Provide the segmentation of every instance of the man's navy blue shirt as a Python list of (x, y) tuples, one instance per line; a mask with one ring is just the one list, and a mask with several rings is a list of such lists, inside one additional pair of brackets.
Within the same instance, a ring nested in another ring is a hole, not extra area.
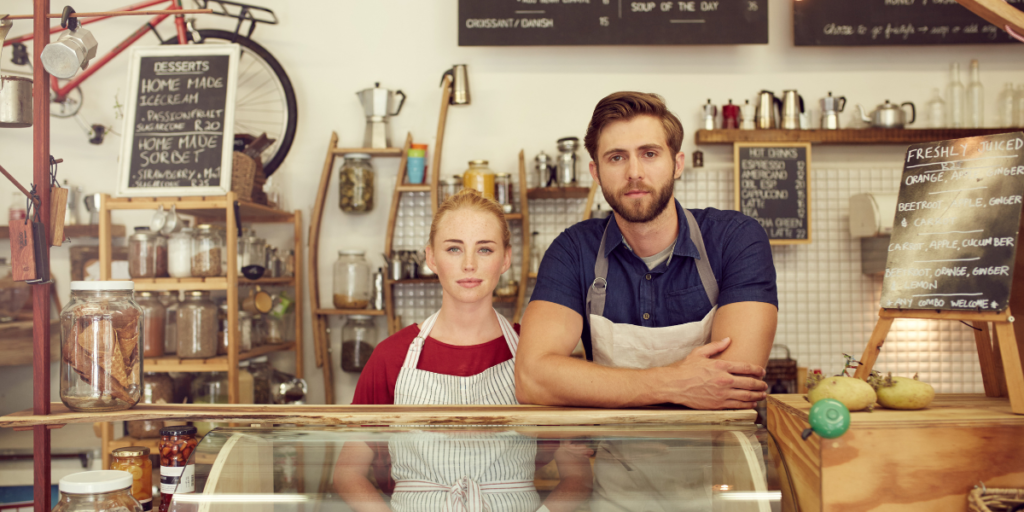
[[(689, 229), (681, 204), (674, 202), (680, 226), (678, 238), (671, 257), (652, 270), (627, 247), (612, 214), (606, 219), (591, 219), (572, 226), (559, 235), (544, 254), (531, 300), (549, 301), (572, 309), (583, 317), (582, 339), (588, 359), (592, 358), (589, 319), (585, 312), (587, 291), (595, 278), (594, 267), (603, 231), (609, 221), (606, 253), (609, 261), (607, 302), (603, 316), (616, 323), (626, 323), (646, 327), (665, 327), (702, 320), (712, 308), (696, 268), (697, 248), (690, 238)], [(776, 275), (767, 233), (755, 220), (738, 212), (709, 209), (691, 210), (700, 228), (710, 264), (720, 289), (718, 306), (747, 301), (765, 302), (778, 307)]]

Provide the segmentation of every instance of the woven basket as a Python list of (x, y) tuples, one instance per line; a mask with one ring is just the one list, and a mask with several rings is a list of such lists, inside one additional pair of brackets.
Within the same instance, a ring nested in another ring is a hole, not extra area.
[(254, 186), (255, 171), (257, 166), (255, 161), (250, 157), (240, 152), (233, 152), (231, 190), (236, 193), (238, 199), (249, 201), (252, 199), (252, 194)]
[(981, 488), (975, 487), (968, 495), (968, 503), (970, 512), (1005, 512), (1020, 506), (1024, 505), (1024, 489), (1013, 489)]

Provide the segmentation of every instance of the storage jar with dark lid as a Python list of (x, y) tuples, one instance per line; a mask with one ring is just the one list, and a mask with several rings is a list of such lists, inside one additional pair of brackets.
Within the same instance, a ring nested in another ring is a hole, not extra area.
[(111, 453), (112, 459), (110, 463), (110, 469), (124, 471), (130, 473), (133, 479), (131, 490), (132, 496), (141, 504), (144, 511), (152, 510), (153, 487), (152, 482), (152, 464), (150, 458), (150, 449), (146, 447), (131, 446), (114, 449)]
[(186, 291), (184, 300), (180, 303), (177, 314), (177, 356), (183, 358), (205, 358), (214, 357), (217, 352), (218, 310), (217, 306), (210, 298), (210, 291)]
[(372, 211), (374, 203), (374, 180), (375, 174), (370, 162), (371, 155), (362, 153), (353, 153), (344, 155), (344, 161), (339, 173), (339, 206), (342, 211), (350, 213), (362, 213)]
[(130, 409), (140, 400), (142, 385), (141, 369), (143, 312), (133, 297), (134, 283), (130, 281), (73, 281), (71, 285), (71, 298), (60, 314), (61, 326), (60, 398), (69, 409), (78, 412), (103, 412)]
[(166, 308), (154, 292), (143, 291), (136, 294), (138, 304), (143, 311), (143, 331), (142, 336), (144, 357), (160, 357), (164, 355), (166, 320)]
[(350, 315), (347, 319), (342, 331), (342, 345), (341, 368), (347, 372), (361, 372), (368, 360), (377, 342), (377, 330), (372, 316), (366, 315)]
[(143, 512), (143, 507), (132, 495), (133, 476), (130, 472), (114, 470), (103, 470), (76, 473), (62, 478), (59, 483), (60, 497), (52, 512)]
[[(175, 382), (168, 373), (145, 372), (143, 376), (143, 389), (141, 403), (161, 405), (163, 404), (180, 403), (175, 400)], [(136, 439), (155, 438), (160, 437), (160, 429), (164, 427), (164, 420), (138, 420), (136, 421), (126, 421), (125, 425), (129, 436)]]
[(146, 278), (167, 277), (168, 270), (167, 238), (152, 232), (147, 228), (137, 227), (135, 233), (128, 237), (128, 252), (129, 274), (132, 278)]
[(224, 247), (224, 242), (219, 229), (209, 224), (201, 224), (196, 227), (192, 240), (192, 258), (191, 271), (192, 277), (219, 277), (225, 275), (223, 262), (225, 258)]

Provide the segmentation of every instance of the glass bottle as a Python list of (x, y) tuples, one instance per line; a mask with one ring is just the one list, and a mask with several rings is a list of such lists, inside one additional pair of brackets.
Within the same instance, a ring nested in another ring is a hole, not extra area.
[(984, 119), (984, 112), (985, 108), (984, 99), (984, 89), (980, 79), (980, 67), (977, 59), (972, 59), (970, 65), (970, 80), (966, 90), (966, 126), (970, 128), (981, 128), (985, 126)]
[[(131, 474), (133, 480), (131, 488), (131, 494), (141, 504), (143, 512), (152, 510), (153, 493), (152, 478), (152, 464), (150, 458), (150, 449), (146, 447), (130, 446), (112, 450), (110, 466), (112, 470), (124, 471)], [(159, 437), (159, 431), (156, 436)]]
[(192, 239), (192, 252), (191, 271), (192, 277), (215, 277), (224, 276), (223, 261), (225, 257), (224, 250), (224, 242), (216, 228), (209, 224), (202, 224), (197, 226)]
[[(177, 315), (179, 310), (180, 304), (178, 297), (178, 292), (161, 292), (161, 301), (166, 304), (165, 311), (165, 320), (164, 351), (165, 355), (172, 355), (177, 353)], [(165, 293), (168, 297), (165, 301), (164, 297)]]
[(63, 477), (59, 483), (60, 498), (51, 512), (143, 512), (143, 506), (132, 496), (133, 476), (129, 472), (117, 470), (102, 470), (76, 473)]
[(464, 188), (473, 189), (477, 190), (485, 197), (489, 199), (495, 199), (495, 175), (488, 166), (488, 160), (470, 160), (469, 167), (463, 174), (463, 184)]
[(160, 488), (161, 500), (159, 512), (168, 512), (174, 493), (195, 493), (195, 463), (189, 460), (198, 443), (196, 438), (197, 428), (193, 426), (172, 426), (161, 429), (160, 456)]
[(961, 128), (965, 126), (965, 113), (966, 93), (963, 85), (960, 80), (960, 70), (959, 63), (953, 62), (950, 68), (950, 79), (946, 89), (946, 110), (947, 118), (946, 127), (951, 128)]
[(543, 253), (539, 243), (539, 232), (537, 231), (531, 232), (530, 261), (530, 272), (535, 275), (539, 272), (540, 264)]
[(368, 306), (371, 296), (371, 268), (365, 258), (365, 251), (359, 250), (344, 250), (338, 252), (339, 256), (334, 266), (334, 295), (333, 302), (336, 309), (364, 309)]
[(462, 177), (455, 175), (441, 179), (439, 185), (439, 204), (444, 202), (448, 198), (457, 194), (463, 187), (463, 182)]
[(103, 412), (129, 409), (139, 402), (141, 396), (142, 310), (133, 298), (134, 283), (130, 281), (73, 281), (71, 285), (71, 298), (60, 314), (61, 334), (60, 398), (69, 409), (79, 412)]
[[(165, 404), (180, 403), (175, 400), (175, 383), (168, 373), (145, 372), (143, 376), (143, 389), (141, 403), (152, 404)], [(139, 420), (137, 421), (126, 421), (126, 427), (129, 436), (136, 439), (153, 438), (160, 437), (160, 431), (164, 426), (164, 422), (160, 420)]]
[(1014, 126), (1016, 116), (1015, 107), (1016, 91), (1012, 83), (1007, 82), (997, 98), (997, 109), (999, 117), (999, 122), (998, 126), (1003, 127), (1010, 127)]
[(150, 231), (149, 228), (137, 228), (135, 233), (129, 237), (128, 246), (128, 257), (129, 275), (133, 278), (147, 278), (166, 277), (168, 272), (168, 250), (166, 238)]
[(374, 171), (370, 163), (370, 155), (361, 153), (346, 154), (339, 175), (339, 205), (342, 211), (352, 213), (361, 213), (368, 212), (373, 209), (374, 183)]
[(941, 128), (945, 126), (946, 118), (945, 103), (942, 98), (939, 89), (935, 88), (933, 91), (933, 96), (927, 103), (929, 115), (930, 128)]
[(181, 358), (205, 358), (214, 357), (217, 352), (218, 309), (216, 304), (210, 300), (210, 291), (186, 291), (185, 300), (180, 304), (177, 315), (177, 355)]
[(514, 203), (513, 186), (510, 174), (506, 173), (495, 173), (495, 199), (502, 208), (503, 213), (513, 213), (514, 209)]
[(350, 315), (347, 320), (342, 330), (342, 346), (341, 367), (344, 372), (360, 372), (365, 366), (377, 342), (377, 331), (372, 317), (368, 315)]
[(192, 277), (192, 247), (193, 229), (184, 227), (181, 231), (171, 234), (168, 240), (168, 273), (170, 277), (181, 278), (185, 278)]
[(142, 291), (136, 294), (136, 301), (143, 312), (143, 331), (142, 336), (144, 357), (160, 357), (164, 355), (166, 316), (166, 309), (154, 292)]

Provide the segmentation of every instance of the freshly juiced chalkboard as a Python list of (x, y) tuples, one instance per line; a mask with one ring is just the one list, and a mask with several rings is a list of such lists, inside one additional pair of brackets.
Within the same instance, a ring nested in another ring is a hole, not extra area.
[(238, 45), (187, 45), (153, 48), (133, 49), (129, 78), (125, 134), (122, 145), (119, 195), (141, 196), (220, 195), (230, 190), (232, 152), (235, 80), (238, 55)]
[(882, 308), (1001, 311), (1007, 307), (1010, 295), (1024, 190), (1024, 132), (1010, 133), (912, 145), (906, 154), (893, 230), (889, 245), (881, 302)]
[(459, 0), (459, 46), (603, 45), (761, 44), (768, 44), (768, 0), (661, 0), (657, 1), (605, 0)]
[[(796, 46), (847, 46), (1016, 43), (1009, 35), (953, 0), (807, 0), (793, 2), (794, 16), (794, 41)], [(1023, 10), (1024, 0), (1009, 0), (1011, 5)]]
[(811, 243), (810, 214), (810, 171), (811, 149), (809, 143), (775, 144), (749, 143), (735, 143), (734, 148), (736, 209), (758, 221), (768, 234), (772, 245)]

